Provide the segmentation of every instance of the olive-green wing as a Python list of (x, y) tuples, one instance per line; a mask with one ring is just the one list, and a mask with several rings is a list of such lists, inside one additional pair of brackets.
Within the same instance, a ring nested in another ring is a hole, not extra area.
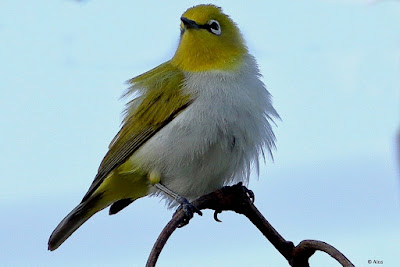
[(122, 164), (147, 141), (171, 121), (181, 112), (191, 104), (193, 100), (192, 96), (182, 93), (182, 85), (184, 81), (184, 74), (178, 69), (167, 62), (150, 71), (130, 80), (129, 83), (133, 85), (128, 90), (127, 95), (139, 91), (142, 95), (129, 103), (126, 110), (122, 128), (111, 143), (108, 151), (101, 163), (97, 174), (91, 186), (82, 201), (87, 200), (100, 185), (110, 172)]

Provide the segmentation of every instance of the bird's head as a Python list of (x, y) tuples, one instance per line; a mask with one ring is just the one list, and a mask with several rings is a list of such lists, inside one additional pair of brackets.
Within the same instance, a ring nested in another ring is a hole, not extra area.
[(239, 30), (234, 22), (226, 15), (222, 12), (221, 8), (211, 5), (198, 5), (187, 10), (181, 17), (181, 38), (176, 52), (171, 61), (171, 63), (186, 71), (230, 70), (238, 66), (241, 62), (243, 55), (247, 53), (247, 49)]

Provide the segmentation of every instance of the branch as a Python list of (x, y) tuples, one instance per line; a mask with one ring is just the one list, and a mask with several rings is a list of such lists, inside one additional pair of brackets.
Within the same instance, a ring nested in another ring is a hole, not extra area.
[[(234, 211), (247, 217), (262, 233), (285, 258), (292, 267), (309, 267), (308, 259), (318, 250), (328, 254), (340, 263), (343, 267), (349, 267), (354, 266), (343, 254), (332, 246), (322, 241), (310, 240), (305, 240), (294, 246), (293, 242), (287, 241), (280, 235), (264, 217), (253, 204), (252, 193), (240, 183), (234, 186), (224, 187), (221, 189), (200, 197), (191, 203), (199, 209), (211, 209), (215, 210), (214, 218), (218, 221), (217, 214), (225, 210), (229, 210)], [(162, 231), (153, 247), (147, 262), (146, 267), (154, 267), (159, 256), (168, 239), (180, 224), (185, 224), (185, 215), (182, 209), (176, 212), (172, 218)]]
[(347, 267), (354, 266), (341, 252), (329, 244), (322, 241), (312, 240), (303, 240), (296, 246), (292, 252), (291, 266), (308, 266), (308, 260), (313, 254), (317, 250), (325, 252), (336, 260), (343, 266)]

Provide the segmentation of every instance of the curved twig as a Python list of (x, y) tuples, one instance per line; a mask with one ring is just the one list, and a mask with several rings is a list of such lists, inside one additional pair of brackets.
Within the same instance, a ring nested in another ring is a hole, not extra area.
[[(338, 261), (342, 266), (347, 267), (354, 266), (343, 254), (332, 246), (322, 241), (310, 240), (305, 240), (301, 242), (296, 246), (291, 242), (284, 239), (272, 226), (264, 217), (253, 204), (254, 194), (240, 183), (233, 186), (229, 186), (200, 197), (191, 203), (199, 209), (211, 209), (215, 210), (214, 218), (218, 218), (215, 215), (225, 210), (234, 211), (247, 217), (263, 234), (273, 245), (287, 260), (291, 267), (304, 267), (309, 266), (308, 259), (318, 250), (325, 252)], [(160, 254), (168, 239), (172, 234), (184, 220), (184, 211), (178, 210), (170, 221), (162, 231), (154, 245), (146, 265), (148, 267), (154, 267)]]
[(183, 217), (183, 211), (179, 210), (181, 211), (176, 212), (173, 217), (169, 222), (164, 228), (162, 232), (159, 236), (156, 242), (153, 247), (150, 255), (146, 264), (146, 267), (152, 266), (156, 266), (155, 265), (161, 252), (167, 241), (172, 234), (178, 227)]
[(331, 245), (327, 243), (322, 241), (312, 240), (303, 240), (296, 246), (292, 252), (292, 263), (289, 263), (293, 266), (308, 266), (308, 259), (313, 255), (315, 251), (319, 250), (324, 252), (331, 256), (343, 266), (348, 267), (354, 266), (341, 252)]

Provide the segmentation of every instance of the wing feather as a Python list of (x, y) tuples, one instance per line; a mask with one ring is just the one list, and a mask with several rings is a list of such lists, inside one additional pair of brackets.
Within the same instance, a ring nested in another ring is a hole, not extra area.
[(182, 91), (182, 85), (184, 81), (184, 73), (167, 62), (147, 72), (128, 81), (131, 85), (125, 96), (138, 92), (142, 94), (128, 103), (125, 113), (125, 117), (121, 129), (111, 142), (109, 150), (103, 159), (94, 180), (82, 201), (87, 200), (100, 185), (108, 175), (112, 171), (123, 163), (146, 142), (172, 120), (181, 112), (192, 103), (193, 98)]

